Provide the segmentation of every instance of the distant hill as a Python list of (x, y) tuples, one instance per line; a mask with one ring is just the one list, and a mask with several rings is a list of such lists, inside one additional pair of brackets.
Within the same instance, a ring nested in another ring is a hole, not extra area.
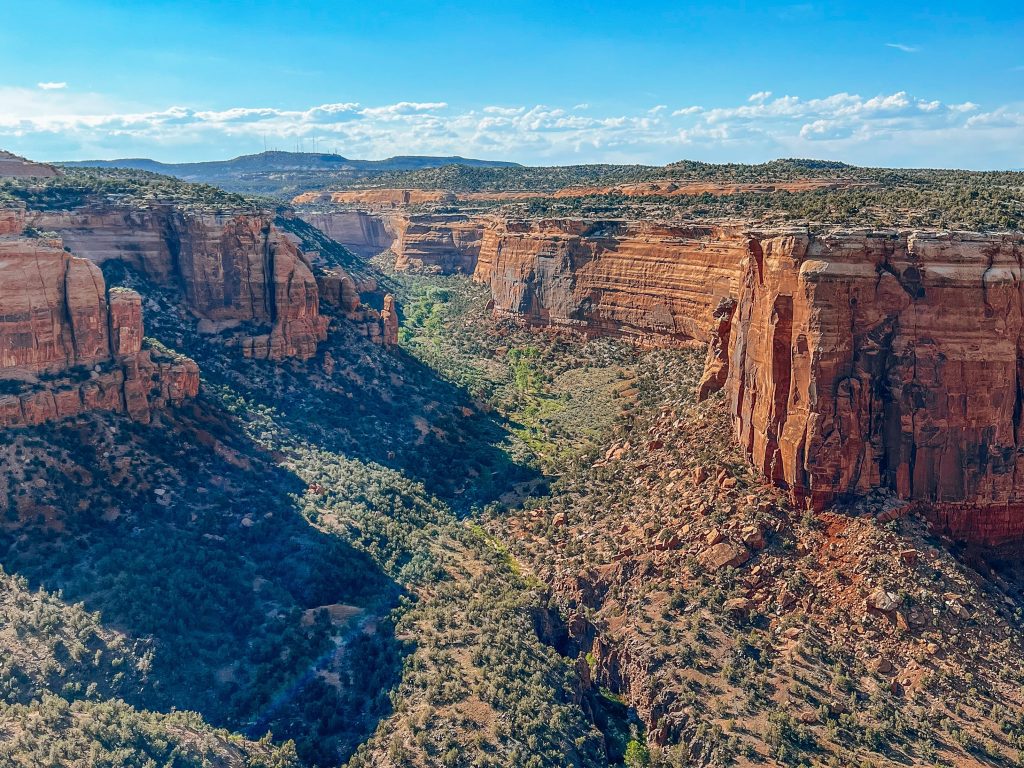
[(0, 177), (53, 177), (58, 175), (59, 171), (50, 165), (33, 162), (9, 152), (0, 150)]
[(174, 176), (187, 181), (212, 184), (231, 191), (255, 194), (283, 195), (345, 182), (386, 172), (407, 172), (456, 165), (478, 168), (519, 168), (517, 163), (473, 159), (456, 156), (441, 157), (427, 156), (398, 156), (380, 160), (359, 160), (346, 158), (338, 154), (270, 151), (257, 154), (240, 156), (230, 160), (189, 163), (166, 163), (144, 158), (134, 158), (64, 162), (60, 165), (144, 170)]

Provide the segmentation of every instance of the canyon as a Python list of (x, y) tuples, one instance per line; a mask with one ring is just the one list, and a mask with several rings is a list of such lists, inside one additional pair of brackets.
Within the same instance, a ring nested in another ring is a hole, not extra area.
[[(840, 230), (817, 234), (805, 228), (759, 231), (743, 224), (687, 227), (635, 221), (537, 220), (359, 211), (332, 214), (340, 221), (379, 222), (347, 230), (389, 233), (376, 244), (390, 243), (398, 268), (468, 273), (490, 289), (494, 313), (533, 325), (571, 329), (590, 335), (628, 338), (647, 346), (709, 345), (700, 398), (725, 388), (739, 444), (767, 479), (790, 492), (794, 500), (817, 511), (881, 489), (922, 508), (939, 529), (957, 539), (994, 547), (1024, 538), (1024, 494), (1018, 481), (1022, 468), (1022, 325), (1021, 262), (1024, 255), (1020, 236), (917, 231)], [(375, 247), (365, 238), (355, 247)]]
[(318, 265), (301, 248), (297, 238), (276, 225), (270, 213), (196, 213), (166, 203), (142, 207), (88, 205), (66, 210), (28, 210), (24, 206), (0, 208), (0, 272), (5, 290), (0, 315), (0, 378), (6, 383), (0, 406), (0, 426), (28, 426), (96, 410), (126, 413), (135, 420), (148, 423), (153, 409), (179, 404), (198, 393), (199, 369), (191, 360), (143, 346), (142, 298), (136, 291), (106, 287), (101, 267), (112, 262), (123, 263), (155, 287), (178, 292), (201, 333), (217, 338), (245, 357), (275, 361), (312, 358), (325, 338), (333, 315), (375, 343), (390, 346), (397, 344), (398, 312), (393, 296), (384, 295), (382, 312), (363, 302), (363, 294), (379, 292), (375, 280), (355, 280), (342, 267)]

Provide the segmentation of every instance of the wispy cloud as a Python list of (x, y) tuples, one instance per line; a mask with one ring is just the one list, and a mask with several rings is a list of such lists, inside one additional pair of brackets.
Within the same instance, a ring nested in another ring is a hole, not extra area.
[(81, 94), (61, 89), (47, 90), (0, 87), (0, 146), (45, 160), (148, 154), (162, 159), (223, 156), (262, 149), (265, 138), (271, 146), (287, 148), (312, 140), (350, 156), (371, 158), (399, 154), (455, 154), (512, 159), (530, 163), (571, 162), (663, 162), (683, 158), (747, 161), (783, 156), (833, 157), (859, 163), (1017, 167), (1024, 133), (1021, 108), (1008, 104), (985, 109), (972, 102), (953, 103), (917, 97), (903, 91), (866, 96), (843, 92), (816, 98), (758, 92), (742, 102), (711, 107), (671, 105), (625, 112), (546, 105), (508, 104), (461, 110), (443, 102), (403, 102), (379, 105), (339, 102), (291, 110), (260, 106), (239, 106), (214, 111), (178, 105), (155, 110), (124, 109), (99, 94)]
[(59, 90), (67, 88), (67, 82), (38, 82), (37, 87), (43, 90)]
[(907, 53), (916, 53), (921, 51), (920, 47), (901, 43), (895, 43), (892, 42), (884, 44), (888, 47)]

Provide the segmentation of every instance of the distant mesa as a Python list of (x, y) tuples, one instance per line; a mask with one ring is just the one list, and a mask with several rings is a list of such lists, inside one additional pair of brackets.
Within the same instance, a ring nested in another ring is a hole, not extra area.
[(6, 151), (0, 150), (0, 178), (7, 177), (41, 177), (45, 178), (54, 177), (60, 174), (59, 169), (47, 164), (34, 162)]
[(69, 167), (115, 168), (139, 170), (171, 175), (187, 181), (216, 184), (232, 190), (250, 189), (253, 178), (264, 174), (277, 173), (288, 175), (319, 174), (335, 174), (345, 177), (359, 177), (389, 171), (412, 171), (454, 165), (487, 168), (521, 167), (516, 163), (465, 158), (458, 156), (397, 156), (381, 160), (366, 160), (350, 159), (338, 154), (276, 151), (267, 151), (262, 153), (240, 156), (229, 160), (188, 163), (166, 163), (144, 158), (131, 158), (108, 160), (69, 161), (60, 164)]

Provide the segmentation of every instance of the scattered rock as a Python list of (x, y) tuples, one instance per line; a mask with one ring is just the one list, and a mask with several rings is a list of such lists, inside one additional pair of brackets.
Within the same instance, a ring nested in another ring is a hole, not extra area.
[(700, 560), (709, 570), (718, 571), (725, 567), (739, 567), (750, 559), (750, 553), (746, 548), (727, 542), (721, 542), (704, 551), (700, 556)]
[(869, 595), (866, 601), (868, 607), (880, 611), (888, 613), (897, 609), (900, 604), (900, 600), (898, 596), (881, 588), (879, 588)]

